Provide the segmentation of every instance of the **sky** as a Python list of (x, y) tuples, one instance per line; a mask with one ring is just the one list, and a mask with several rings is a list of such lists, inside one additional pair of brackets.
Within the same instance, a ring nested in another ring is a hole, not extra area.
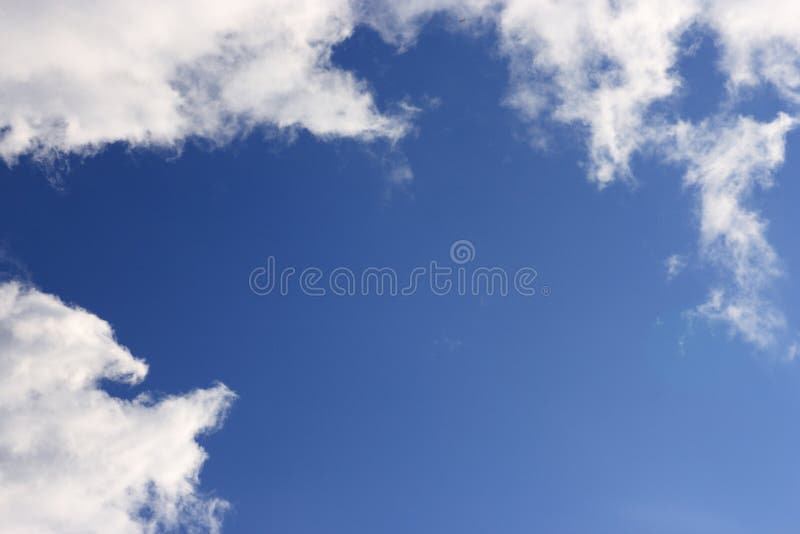
[(0, 531), (12, 533), (162, 532), (287, 533), (790, 533), (798, 530), (800, 355), (800, 249), (797, 245), (799, 183), (800, 5), (783, 0), (621, 1), (482, 0), (154, 2), (40, 2), (0, 4), (0, 479)]

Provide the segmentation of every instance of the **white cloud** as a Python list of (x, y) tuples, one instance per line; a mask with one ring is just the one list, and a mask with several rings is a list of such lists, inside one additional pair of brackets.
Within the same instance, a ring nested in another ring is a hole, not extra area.
[(5, 2), (0, 9), (0, 157), (10, 164), (27, 152), (41, 158), (68, 152), (89, 154), (108, 143), (125, 142), (132, 146), (177, 146), (188, 137), (199, 136), (220, 142), (259, 126), (278, 128), (302, 127), (321, 137), (344, 136), (364, 139), (401, 137), (406, 130), (406, 111), (394, 116), (381, 114), (365, 84), (331, 64), (331, 47), (349, 37), (357, 20), (351, 3), (346, 0), (233, 0), (222, 3), (213, 0), (160, 2), (155, 0), (133, 3), (117, 0), (95, 3), (36, 0), (29, 2)]
[(686, 259), (684, 256), (677, 254), (671, 254), (664, 262), (667, 272), (667, 279), (671, 280), (683, 271), (687, 264)]
[(178, 526), (215, 531), (226, 503), (218, 498), (205, 498), (197, 494), (198, 473), (207, 455), (195, 440), (198, 434), (214, 429), (221, 421), (234, 395), (223, 385), (157, 400), (142, 396), (130, 401), (112, 397), (97, 386), (100, 380), (107, 379), (134, 384), (143, 380), (148, 366), (115, 341), (109, 324), (84, 310), (68, 306), (54, 297), (12, 282), (0, 285), (0, 531), (10, 533), (143, 533)]
[(779, 114), (773, 121), (762, 123), (749, 118), (741, 118), (731, 121), (707, 121), (697, 125), (680, 122), (672, 129), (673, 145), (669, 148), (672, 158), (687, 163), (686, 185), (696, 191), (699, 199), (700, 247), (704, 256), (730, 274), (729, 290), (715, 289), (707, 302), (697, 309), (701, 314), (713, 319), (725, 320), (749, 341), (763, 347), (774, 343), (776, 333), (786, 325), (783, 314), (763, 298), (762, 294), (772, 281), (782, 273), (778, 257), (766, 237), (767, 224), (757, 212), (746, 207), (745, 203), (756, 187), (766, 188), (772, 184), (772, 173), (784, 160), (786, 133), (796, 125), (796, 120), (785, 114)]
[(582, 124), (587, 127), (591, 178), (604, 185), (616, 179), (631, 178), (629, 163), (631, 156), (647, 139), (645, 116), (650, 105), (673, 94), (681, 83), (672, 69), (678, 54), (677, 40), (693, 20), (696, 10), (695, 2), (675, 0), (671, 2), (590, 0), (585, 2), (558, 2), (551, 0), (512, 0), (507, 2), (499, 17), (503, 51), (511, 58), (512, 82), (510, 103), (530, 118), (539, 117), (544, 110), (552, 108), (551, 116), (559, 121)]
[(783, 96), (800, 103), (800, 14), (800, 3), (790, 0), (712, 0), (705, 15), (706, 21), (717, 34), (723, 52), (721, 67), (727, 75), (730, 87), (733, 91), (758, 85), (765, 82), (772, 84)]

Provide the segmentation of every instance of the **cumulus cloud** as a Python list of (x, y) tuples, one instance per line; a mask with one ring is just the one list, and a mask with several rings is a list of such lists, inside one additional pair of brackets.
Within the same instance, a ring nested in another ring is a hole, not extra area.
[(0, 531), (11, 533), (142, 533), (177, 527), (215, 532), (226, 503), (220, 499), (204, 497), (197, 493), (198, 474), (206, 456), (195, 437), (218, 426), (234, 396), (223, 384), (158, 400), (142, 395), (131, 401), (113, 397), (98, 386), (101, 379), (136, 384), (147, 374), (147, 365), (118, 344), (108, 323), (84, 310), (66, 305), (53, 296), (9, 282), (0, 285)]
[(65, 153), (89, 154), (109, 143), (124, 142), (132, 146), (175, 146), (193, 135), (221, 143), (254, 127), (304, 128), (319, 137), (398, 138), (406, 131), (406, 113), (391, 115), (380, 113), (365, 83), (331, 64), (331, 48), (349, 36), (358, 20), (351, 1), (343, 0), (233, 0), (222, 3), (213, 0), (164, 2), (148, 0), (134, 4), (120, 0), (94, 3), (35, 0), (28, 2), (6, 2), (0, 9), (0, 158), (11, 165), (22, 153), (44, 158)]

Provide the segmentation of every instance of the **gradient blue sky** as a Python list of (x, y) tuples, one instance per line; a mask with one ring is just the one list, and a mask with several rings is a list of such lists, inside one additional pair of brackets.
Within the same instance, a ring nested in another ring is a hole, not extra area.
[[(528, 122), (502, 103), (510, 86), (508, 62), (496, 52), (496, 33), (454, 34), (435, 19), (403, 54), (363, 26), (334, 50), (333, 62), (367, 81), (380, 109), (402, 99), (423, 104), (412, 133), (398, 143), (321, 140), (301, 130), (293, 140), (256, 132), (217, 150), (190, 142), (179, 156), (114, 144), (92, 158), (73, 157), (57, 188), (50, 184), (41, 166), (26, 159), (11, 168), (0, 167), (0, 238), (10, 272), (111, 322), (119, 342), (150, 363), (150, 374), (142, 385), (107, 384), (108, 392), (128, 398), (144, 391), (174, 393), (222, 381), (239, 395), (222, 429), (200, 439), (209, 456), (201, 475), (201, 491), (230, 501), (223, 532), (326, 533), (681, 533), (794, 532), (798, 523), (800, 370), (776, 353), (744, 342), (726, 326), (686, 314), (704, 301), (720, 272), (698, 254), (697, 199), (682, 184), (683, 169), (646, 153), (635, 155), (631, 167), (637, 183), (617, 182), (602, 190), (586, 179), (585, 131), (579, 126), (544, 122), (550, 145), (544, 150), (531, 147)], [(391, 266), (403, 272), (432, 260), (447, 261), (451, 242), (470, 239), (480, 262), (512, 268), (530, 264), (553, 293), (532, 298), (413, 295), (409, 297), (255, 296), (248, 288), (248, 273), (272, 254), (281, 265), (336, 267)], [(798, 226), (798, 133), (788, 133), (786, 157), (773, 186), (750, 203), (770, 221), (767, 235), (788, 274), (768, 290), (790, 322), (800, 317)], [(698, 33), (702, 45), (676, 66), (686, 84), (664, 109), (695, 122), (716, 114), (725, 91), (715, 41)], [(768, 122), (780, 109), (770, 89), (761, 89), (736, 104), (737, 111)], [(686, 256), (687, 268), (670, 280), (664, 261), (673, 254)], [(413, 182), (394, 186), (388, 176), (398, 164), (413, 169)]]

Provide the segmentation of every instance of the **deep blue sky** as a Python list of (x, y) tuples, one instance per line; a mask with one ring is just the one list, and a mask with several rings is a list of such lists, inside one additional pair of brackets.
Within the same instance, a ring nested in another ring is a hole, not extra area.
[[(582, 130), (547, 124), (552, 148), (538, 152), (527, 143), (526, 126), (501, 103), (508, 85), (507, 65), (494, 52), (494, 36), (453, 35), (432, 23), (414, 47), (401, 55), (368, 30), (360, 30), (335, 52), (335, 61), (370, 82), (381, 106), (407, 97), (412, 102), (441, 99), (418, 116), (416, 133), (395, 148), (344, 141), (323, 142), (303, 133), (291, 143), (254, 134), (223, 149), (209, 150), (190, 143), (179, 158), (116, 146), (89, 160), (73, 161), (60, 189), (52, 187), (34, 164), (0, 169), (0, 240), (37, 286), (95, 313), (112, 324), (120, 341), (152, 366), (147, 381), (133, 390), (111, 386), (117, 394), (185, 391), (220, 379), (240, 395), (222, 430), (202, 440), (211, 457), (202, 472), (203, 489), (231, 501), (224, 531), (292, 533), (792, 532), (798, 522), (800, 373), (796, 365), (778, 364), (703, 321), (691, 323), (683, 313), (703, 300), (716, 272), (696, 258), (695, 200), (680, 184), (681, 171), (640, 157), (634, 163), (637, 185), (616, 184), (601, 192), (585, 178)], [(474, 242), (480, 262), (513, 268), (532, 264), (553, 293), (548, 297), (357, 297), (255, 296), (248, 290), (248, 273), (272, 254), (280, 264), (319, 267), (386, 265), (405, 271), (434, 259), (446, 262), (450, 244), (460, 238)], [(800, 273), (795, 199), (800, 198), (798, 135), (793, 133), (775, 188), (759, 196), (756, 204), (771, 221), (769, 237), (790, 272)], [(722, 81), (714, 73), (715, 49), (708, 39), (695, 56), (680, 62), (686, 85), (673, 110), (698, 120), (722, 94)], [(791, 276), (780, 281), (776, 297), (790, 317), (799, 317), (800, 290)], [(386, 175), (397, 158), (406, 158), (416, 177), (406, 189), (389, 186)], [(667, 282), (663, 260), (672, 253), (688, 254), (689, 269)], [(769, 94), (741, 108), (765, 120), (774, 116)]]

